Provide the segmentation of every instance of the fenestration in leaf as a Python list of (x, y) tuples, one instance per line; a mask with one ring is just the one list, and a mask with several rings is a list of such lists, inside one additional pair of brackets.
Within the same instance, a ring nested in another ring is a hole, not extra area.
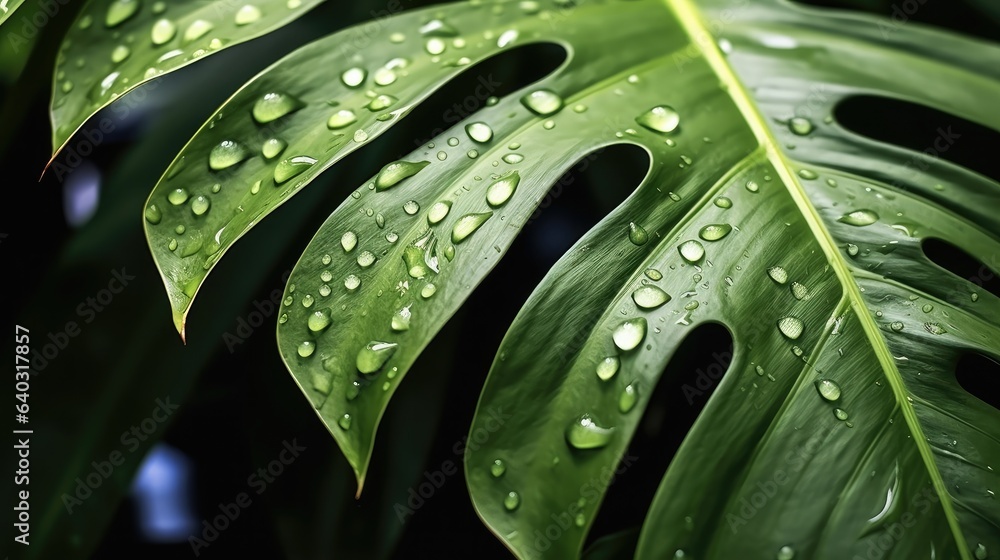
[(145, 82), (173, 71), (226, 48), (266, 34), (300, 17), (323, 0), (157, 0), (91, 0), (81, 10), (61, 45), (56, 68), (51, 109), (53, 136), (53, 153), (57, 154), (73, 134), (96, 112), (117, 98)]
[[(482, 110), (358, 189), (323, 225), (292, 272), (277, 330), (281, 356), (363, 482), (380, 418), (399, 382), (423, 348), (501, 257), (552, 183), (578, 160), (616, 142), (636, 144), (651, 154), (650, 172), (632, 195), (572, 248), (540, 284), (511, 327), (493, 364), (470, 434), (465, 471), (476, 512), (519, 558), (577, 558), (613, 472), (624, 452), (670, 357), (690, 332), (704, 323), (725, 324), (735, 339), (732, 363), (672, 463), (648, 512), (636, 558), (866, 558), (981, 558), (1000, 548), (1000, 511), (992, 498), (1000, 449), (1000, 414), (960, 388), (952, 373), (958, 356), (969, 351), (1000, 357), (1000, 299), (932, 265), (919, 249), (925, 238), (943, 238), (988, 264), (1000, 253), (997, 182), (938, 159), (911, 166), (915, 153), (856, 136), (832, 118), (838, 102), (862, 94), (916, 102), (1000, 130), (1000, 117), (989, 104), (1000, 95), (1000, 47), (908, 24), (886, 38), (876, 19), (802, 8), (781, 0), (582, 0), (550, 6), (532, 2), (455, 4), (393, 18), (363, 55), (395, 60), (394, 46), (418, 38), (429, 55), (409, 62), (410, 75), (345, 102), (339, 82), (361, 76), (340, 65), (300, 73), (312, 45), (287, 58), (235, 96), (213, 130), (203, 129), (184, 153), (197, 166), (184, 184), (209, 184), (206, 159), (217, 145), (236, 171), (239, 202), (261, 200), (224, 246), (354, 144), (323, 127), (367, 115), (364, 104), (384, 93), (416, 104), (451, 75), (439, 66), (469, 55), (469, 63), (532, 40), (566, 45), (569, 61), (551, 76)], [(182, 257), (161, 249), (180, 219), (203, 235), (229, 223), (193, 219), (214, 195), (198, 188), (167, 213), (147, 213), (147, 233), (168, 286), (187, 286), (182, 312), (217, 256)], [(301, 168), (269, 164), (235, 144), (258, 129), (247, 116), (274, 74), (296, 100), (280, 138), (289, 144), (282, 156), (315, 158), (288, 188), (265, 190), (267, 183)], [(294, 90), (313, 80), (334, 87), (337, 106), (319, 111), (320, 99)], [(154, 205), (174, 194), (168, 179), (154, 191)], [(223, 220), (231, 220), (235, 200), (224, 198)], [(319, 156), (320, 139), (332, 144), (334, 156)]]

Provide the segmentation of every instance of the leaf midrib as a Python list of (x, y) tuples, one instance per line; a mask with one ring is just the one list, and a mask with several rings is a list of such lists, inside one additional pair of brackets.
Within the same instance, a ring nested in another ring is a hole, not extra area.
[(951, 500), (913, 408), (906, 399), (907, 394), (902, 377), (884, 340), (868, 309), (847, 265), (841, 256), (834, 241), (795, 175), (792, 164), (780, 149), (780, 145), (743, 85), (714, 42), (710, 40), (707, 47), (696, 37), (715, 37), (704, 23), (699, 9), (689, 0), (662, 0), (667, 8), (675, 16), (698, 50), (716, 74), (756, 137), (806, 221), (836, 274), (854, 311), (880, 363), (934, 486), (962, 559), (971, 560), (967, 543), (961, 530)]

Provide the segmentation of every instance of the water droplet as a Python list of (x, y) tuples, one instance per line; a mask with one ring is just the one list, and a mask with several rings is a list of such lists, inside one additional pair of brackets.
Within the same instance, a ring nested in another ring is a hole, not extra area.
[(759, 192), (760, 188), (758, 183), (752, 180), (748, 180), (745, 185), (746, 189), (750, 192), (755, 193)]
[(140, 0), (112, 0), (107, 11), (105, 21), (106, 26), (110, 28), (116, 27), (133, 16), (138, 10), (141, 4)]
[(419, 211), (420, 207), (418, 202), (414, 200), (408, 200), (402, 207), (404, 211), (407, 215), (414, 215)]
[(788, 280), (788, 273), (783, 267), (779, 266), (775, 266), (768, 269), (767, 272), (770, 278), (775, 282), (779, 284), (784, 285)]
[(826, 400), (830, 402), (834, 402), (838, 400), (842, 393), (840, 386), (834, 381), (827, 379), (816, 380), (815, 385), (820, 395)]
[(407, 305), (396, 312), (391, 319), (391, 330), (398, 332), (402, 332), (408, 330), (410, 326), (411, 314), (410, 305)]
[(794, 560), (794, 549), (789, 546), (784, 546), (777, 552), (776, 560)]
[(434, 296), (436, 292), (436, 286), (431, 283), (423, 287), (420, 294), (423, 299), (428, 299)]
[(234, 19), (235, 24), (238, 26), (248, 25), (257, 21), (262, 17), (262, 13), (260, 9), (253, 5), (245, 5), (236, 12)]
[(338, 423), (339, 427), (344, 430), (349, 430), (352, 422), (352, 418), (349, 413), (345, 413), (339, 418)]
[(307, 326), (310, 331), (317, 333), (326, 329), (330, 325), (331, 321), (328, 311), (316, 311), (309, 316), (307, 322)]
[(981, 543), (979, 543), (976, 548), (974, 552), (975, 558), (978, 560), (986, 560), (988, 557), (988, 553), (987, 549), (985, 545)]
[(346, 276), (344, 283), (345, 288), (350, 292), (354, 292), (356, 290), (360, 287), (361, 281), (359, 277), (353, 274)]
[(354, 124), (358, 120), (355, 112), (349, 109), (343, 109), (336, 112), (330, 116), (327, 122), (327, 127), (332, 130), (338, 130)]
[[(397, 98), (391, 95), (385, 94), (380, 94), (369, 102), (367, 109), (372, 112), (376, 112), (384, 110), (392, 106), (399, 101)], [(378, 120), (383, 121), (387, 115), (382, 115)], [(391, 114), (387, 116), (391, 119)]]
[(619, 411), (624, 414), (629, 412), (634, 409), (638, 399), (638, 382), (633, 382), (625, 387), (619, 397)]
[(199, 195), (193, 199), (191, 203), (191, 209), (193, 213), (197, 216), (201, 216), (208, 212), (210, 206), (210, 202), (208, 198), (203, 195)]
[(520, 503), (520, 498), (519, 494), (515, 491), (510, 491), (505, 497), (503, 502), (504, 506), (507, 511), (514, 511), (519, 507)]
[(937, 335), (946, 334), (947, 330), (937, 323), (925, 323), (924, 326), (925, 330), (931, 334)]
[(733, 229), (731, 225), (727, 224), (711, 224), (702, 228), (699, 233), (699, 237), (704, 240), (712, 242), (720, 240), (727, 236)]
[(778, 321), (778, 327), (781, 333), (786, 337), (793, 340), (798, 339), (804, 331), (804, 324), (800, 319), (793, 317), (784, 317)]
[(273, 121), (302, 108), (304, 104), (292, 96), (283, 93), (273, 92), (264, 95), (256, 101), (252, 110), (252, 114), (255, 120), (262, 125)]
[(497, 459), (490, 465), (490, 472), (494, 478), (498, 478), (504, 475), (506, 471), (506, 466), (503, 460)]
[(634, 349), (640, 345), (645, 337), (647, 329), (647, 322), (645, 318), (638, 318), (627, 320), (618, 325), (613, 332), (613, 340), (616, 346), (621, 350), (626, 352)]
[(263, 156), (267, 159), (273, 159), (283, 152), (287, 145), (285, 141), (277, 138), (270, 138), (263, 143), (261, 150)]
[(802, 169), (798, 171), (799, 177), (806, 180), (814, 180), (818, 178), (818, 175), (814, 171), (807, 169)]
[(447, 44), (442, 39), (434, 37), (427, 40), (425, 44), (425, 49), (429, 54), (434, 55), (439, 55), (443, 53), (447, 48)]
[(841, 408), (837, 408), (833, 411), (835, 416), (838, 420), (845, 421), (849, 418), (849, 414)]
[(527, 94), (521, 98), (521, 103), (536, 115), (543, 116), (549, 116), (554, 114), (561, 110), (563, 106), (563, 101), (561, 97), (553, 91), (546, 89), (540, 89)]
[(198, 19), (189, 24), (184, 33), (183, 40), (185, 44), (198, 40), (214, 28), (213, 24), (203, 19)]
[(658, 270), (650, 268), (646, 270), (644, 274), (650, 279), (654, 281), (658, 281), (662, 279), (663, 275)]
[(515, 192), (520, 181), (520, 177), (518, 172), (514, 171), (498, 179), (487, 188), (487, 201), (490, 206), (495, 208), (503, 205), (508, 202)]
[(695, 240), (688, 240), (681, 244), (678, 248), (679, 253), (684, 259), (690, 263), (696, 263), (705, 257), (705, 250), (702, 244)]
[(634, 222), (629, 222), (629, 228), (628, 239), (635, 245), (640, 246), (648, 242), (648, 234), (645, 229)]
[(364, 374), (374, 374), (381, 370), (386, 363), (397, 350), (398, 345), (394, 343), (376, 341), (372, 341), (359, 351), (356, 360), (356, 364), (358, 371)]
[(454, 224), (451, 237), (453, 243), (457, 244), (462, 242), (479, 229), (488, 219), (492, 217), (493, 212), (484, 212), (486, 213), (468, 214), (458, 219)]
[(297, 349), (297, 353), (303, 358), (307, 358), (313, 355), (315, 351), (316, 347), (315, 343), (308, 341), (304, 341), (299, 345)]
[(604, 447), (610, 442), (614, 432), (614, 428), (605, 428), (601, 424), (595, 417), (588, 413), (583, 415), (571, 422), (566, 431), (565, 436), (569, 444), (577, 449), (592, 449)]
[(452, 205), (452, 201), (439, 201), (432, 205), (428, 213), (428, 222), (432, 225), (436, 224), (443, 220), (449, 213)]
[(302, 302), (303, 307), (308, 308), (312, 307), (312, 304), (313, 306), (315, 300), (312, 296), (307, 294), (303, 298), (301, 304)]
[(176, 25), (171, 20), (165, 19), (158, 19), (153, 25), (151, 31), (151, 38), (154, 45), (161, 45), (166, 43), (173, 39), (177, 31)]
[(646, 285), (635, 290), (632, 295), (632, 299), (638, 307), (645, 309), (655, 309), (663, 305), (671, 300), (671, 296), (657, 286), (650, 285)]
[(365, 250), (360, 253), (357, 258), (357, 264), (363, 268), (367, 268), (376, 262), (377, 258), (371, 251)]
[(485, 123), (481, 122), (475, 122), (466, 126), (466, 131), (469, 137), (475, 141), (481, 143), (489, 142), (493, 137), (493, 131), (491, 127)]
[(341, 244), (345, 252), (349, 253), (355, 248), (358, 242), (357, 235), (352, 231), (346, 231), (342, 236), (341, 240)]
[(550, 119), (550, 120), (545, 121), (543, 124), (543, 128), (546, 130), (552, 130), (555, 126), (555, 121)]
[(416, 162), (398, 161), (387, 165), (380, 171), (375, 181), (376, 191), (385, 191), (395, 186), (405, 179), (415, 175), (431, 163), (427, 161)]
[(274, 179), (276, 184), (281, 184), (301, 174), (311, 167), (317, 160), (308, 156), (295, 156), (295, 157), (284, 159), (276, 165), (274, 172)]
[(890, 323), (890, 329), (895, 332), (899, 332), (903, 330), (905, 325), (901, 322), (897, 321)]
[(795, 117), (790, 120), (788, 124), (790, 130), (796, 135), (801, 136), (805, 136), (811, 133), (815, 127), (811, 121), (803, 117)]
[(871, 225), (879, 220), (879, 216), (873, 211), (865, 209), (861, 209), (849, 213), (842, 216), (838, 221), (850, 225), (860, 227)]
[(724, 197), (718, 197), (714, 202), (716, 206), (720, 208), (727, 209), (731, 208), (733, 204), (730, 198)]
[(519, 154), (511, 153), (503, 156), (502, 159), (505, 163), (507, 163), (511, 165), (515, 165), (520, 163), (524, 161), (524, 156)]
[(237, 164), (246, 159), (250, 156), (250, 151), (242, 145), (235, 141), (231, 140), (225, 140), (212, 148), (209, 157), (209, 165), (211, 169), (217, 171), (225, 169)]
[(354, 67), (343, 72), (341, 79), (346, 86), (352, 88), (357, 88), (363, 84), (367, 77), (367, 71), (362, 68)]
[(599, 378), (603, 381), (607, 381), (615, 376), (620, 367), (620, 359), (616, 356), (608, 356), (599, 361), (596, 367), (596, 372)]
[(159, 207), (154, 204), (150, 204), (146, 209), (144, 214), (147, 221), (154, 225), (159, 224), (162, 218), (162, 213)]
[(798, 300), (803, 300), (809, 297), (809, 291), (807, 287), (802, 284), (797, 282), (793, 282), (790, 288), (794, 297)]
[(117, 64), (125, 60), (131, 53), (130, 49), (124, 45), (118, 45), (113, 49), (111, 57), (112, 62)]
[(853, 257), (858, 255), (860, 250), (858, 246), (853, 244), (848, 244), (847, 247), (847, 251), (849, 255)]
[(635, 119), (637, 123), (646, 128), (655, 132), (666, 133), (672, 132), (679, 126), (679, 115), (672, 107), (660, 105), (653, 108)]

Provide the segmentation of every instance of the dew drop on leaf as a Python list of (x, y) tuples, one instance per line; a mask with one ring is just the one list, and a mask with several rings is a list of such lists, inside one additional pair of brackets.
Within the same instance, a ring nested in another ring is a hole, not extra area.
[(620, 361), (618, 357), (614, 356), (607, 356), (599, 361), (596, 367), (596, 372), (599, 378), (603, 381), (607, 381), (613, 378), (619, 369), (620, 365)]
[(302, 108), (304, 104), (295, 98), (287, 94), (276, 92), (272, 92), (264, 95), (256, 101), (252, 110), (252, 114), (255, 120), (262, 125), (273, 121)]
[(591, 414), (587, 413), (572, 421), (566, 430), (565, 435), (567, 442), (573, 447), (577, 449), (594, 449), (606, 446), (610, 441), (614, 433), (614, 429), (605, 427)]
[(800, 319), (793, 317), (784, 317), (778, 321), (778, 327), (780, 332), (787, 338), (793, 340), (798, 339), (804, 331), (804, 325)]
[(308, 156), (296, 156), (291, 158), (287, 158), (278, 163), (275, 167), (274, 174), (274, 179), (276, 184), (281, 184), (301, 174), (315, 164), (317, 160)]
[(453, 243), (457, 244), (462, 242), (478, 230), (488, 219), (492, 217), (493, 212), (468, 214), (458, 219), (454, 224), (451, 237)]
[(375, 187), (376, 191), (383, 191), (392, 188), (404, 180), (415, 175), (431, 163), (427, 161), (414, 162), (400, 161), (385, 165), (375, 180)]
[(621, 351), (629, 351), (634, 349), (640, 345), (645, 337), (647, 329), (647, 320), (641, 317), (624, 321), (614, 329), (612, 337), (615, 344)]
[(655, 309), (663, 305), (671, 300), (671, 296), (657, 286), (650, 285), (646, 285), (635, 290), (632, 295), (633, 300), (637, 306), (643, 309)]
[(505, 474), (506, 470), (506, 466), (503, 460), (497, 459), (490, 465), (490, 471), (491, 475), (495, 478), (499, 478)]
[(733, 229), (731, 225), (727, 224), (711, 224), (703, 227), (699, 233), (699, 237), (704, 240), (712, 242), (720, 240), (726, 237)]
[(553, 91), (546, 89), (540, 89), (529, 93), (521, 98), (522, 104), (532, 112), (539, 116), (547, 116), (552, 115), (560, 111), (563, 106), (563, 101), (561, 97)]
[(488, 124), (481, 122), (476, 122), (466, 125), (466, 132), (470, 138), (479, 143), (486, 143), (493, 139), (493, 129)]
[(693, 264), (699, 262), (705, 255), (705, 250), (703, 245), (699, 242), (695, 240), (689, 240), (682, 243), (678, 248), (680, 255), (688, 262)]
[(520, 498), (519, 494), (515, 491), (510, 491), (506, 496), (503, 501), (504, 506), (507, 511), (514, 511), (519, 507), (520, 503)]
[(520, 176), (518, 172), (514, 171), (498, 179), (487, 188), (487, 201), (490, 206), (495, 208), (506, 204), (514, 194), (520, 181)]
[(835, 402), (841, 397), (841, 387), (835, 382), (828, 379), (820, 379), (815, 382), (815, 385), (820, 395), (826, 400), (830, 402)]
[(852, 226), (861, 227), (871, 225), (879, 220), (878, 214), (873, 211), (865, 209), (856, 210), (842, 216), (838, 221)]
[(375, 341), (371, 341), (359, 351), (356, 360), (356, 366), (359, 372), (370, 375), (376, 373), (382, 369), (386, 363), (392, 356), (396, 352), (398, 345), (394, 343)]
[(652, 108), (635, 119), (637, 123), (646, 128), (655, 132), (664, 133), (668, 133), (672, 132), (678, 127), (680, 119), (678, 114), (672, 107), (661, 105)]
[(784, 285), (788, 280), (788, 273), (783, 267), (779, 266), (775, 266), (768, 269), (767, 272), (770, 278), (775, 282), (779, 284)]
[(212, 148), (209, 155), (209, 165), (211, 169), (217, 171), (226, 169), (241, 162), (250, 156), (250, 151), (240, 143), (232, 140), (224, 140)]
[(619, 411), (624, 414), (626, 414), (635, 408), (638, 398), (638, 389), (637, 382), (633, 382), (625, 387), (619, 397)]
[(344, 251), (349, 253), (356, 247), (358, 240), (357, 235), (352, 231), (347, 231), (342, 235), (341, 240), (341, 244)]

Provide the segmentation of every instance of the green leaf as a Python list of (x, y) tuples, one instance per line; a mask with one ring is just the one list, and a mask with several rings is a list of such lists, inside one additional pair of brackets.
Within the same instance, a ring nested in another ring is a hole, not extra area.
[(0, 3), (0, 25), (6, 22), (23, 3), (23, 0), (2, 0)]
[(148, 0), (91, 0), (80, 12), (63, 42), (57, 61), (51, 108), (53, 131), (53, 153), (58, 153), (71, 136), (95, 113), (116, 99), (145, 82), (227, 48), (268, 33), (298, 18), (323, 0), (245, 0), (237, 2), (217, 0), (210, 2), (191, 0), (152, 1)]

